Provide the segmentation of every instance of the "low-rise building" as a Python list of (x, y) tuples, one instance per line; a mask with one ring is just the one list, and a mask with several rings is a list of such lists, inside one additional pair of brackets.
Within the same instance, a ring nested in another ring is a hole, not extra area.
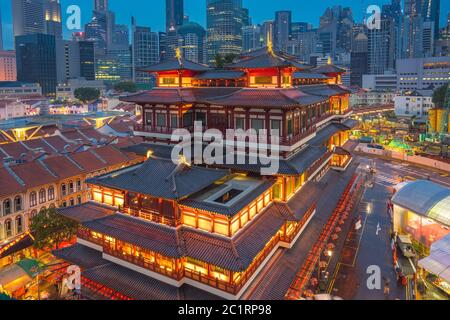
[(351, 94), (349, 99), (351, 107), (366, 106), (383, 105), (390, 105), (394, 104), (394, 100), (395, 94), (394, 92), (386, 91), (371, 91), (364, 89), (359, 89), (361, 90), (356, 90)]
[(6, 98), (17, 97), (22, 97), (42, 95), (42, 90), (41, 86), (37, 83), (27, 83), (15, 81), (0, 81), (0, 97)]
[(369, 74), (363, 75), (363, 88), (372, 91), (389, 91), (393, 92), (397, 91), (397, 75), (392, 73), (387, 73), (383, 74)]
[(397, 84), (398, 90), (421, 90), (437, 88), (446, 84), (450, 81), (450, 57), (435, 57), (411, 59), (401, 59), (397, 60)]
[(21, 102), (14, 99), (0, 99), (0, 120), (7, 120), (15, 118), (23, 117), (26, 115), (26, 111), (27, 105)]
[(56, 89), (56, 97), (63, 99), (75, 99), (75, 92), (77, 89), (86, 87), (98, 89), (102, 94), (105, 91), (105, 87), (103, 81), (93, 80), (87, 80), (83, 78), (77, 78), (73, 79), (69, 79), (67, 83), (63, 83), (59, 84)]
[(429, 109), (434, 107), (432, 100), (432, 91), (424, 91), (409, 91), (396, 96), (395, 96), (394, 100), (395, 104), (395, 114), (400, 117), (404, 117), (427, 118)]
[(22, 239), (29, 240), (25, 236), (29, 229), (31, 219), (43, 209), (51, 207), (69, 207), (84, 203), (90, 199), (89, 187), (84, 183), (86, 179), (117, 170), (123, 167), (133, 165), (142, 162), (144, 158), (133, 153), (125, 152), (110, 146), (92, 148), (87, 151), (66, 155), (57, 155), (18, 165), (6, 165), (0, 169), (0, 267), (10, 264), (16, 260), (15, 252), (3, 249), (10, 248), (10, 244)]
[(394, 231), (400, 234), (406, 234), (411, 235), (413, 242), (420, 248), (423, 253), (427, 253), (433, 243), (441, 239), (450, 233), (450, 209), (450, 189), (429, 181), (422, 180), (404, 183), (396, 187), (397, 191), (392, 200), (394, 207), (393, 213), (394, 227)]

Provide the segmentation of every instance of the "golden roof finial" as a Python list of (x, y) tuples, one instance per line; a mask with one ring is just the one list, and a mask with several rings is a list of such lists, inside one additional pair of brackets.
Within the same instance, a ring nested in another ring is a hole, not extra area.
[(268, 52), (271, 54), (273, 54), (273, 49), (272, 34), (271, 29), (270, 27), (267, 33), (267, 44)]
[(332, 64), (332, 60), (330, 55), (328, 58), (328, 63), (327, 61), (328, 65), (331, 65)]
[(181, 54), (181, 50), (179, 47), (175, 49), (175, 55), (176, 53), (175, 57), (178, 59), (181, 59), (182, 55)]

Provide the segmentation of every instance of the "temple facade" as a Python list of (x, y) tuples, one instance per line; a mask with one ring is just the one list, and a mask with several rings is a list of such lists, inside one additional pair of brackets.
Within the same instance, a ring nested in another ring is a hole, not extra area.
[[(147, 156), (146, 162), (88, 180), (92, 201), (83, 205), (60, 209), (61, 214), (80, 223), (77, 245), (54, 252), (58, 257), (83, 268), (83, 286), (86, 291), (111, 299), (131, 299), (204, 298), (205, 294), (227, 299), (239, 299), (279, 247), (291, 249), (316, 212), (315, 199), (303, 197), (309, 183), (319, 180), (330, 169), (345, 170), (353, 158), (343, 147), (357, 121), (350, 119), (349, 92), (339, 81), (345, 71), (330, 64), (316, 68), (312, 68), (283, 53), (269, 47), (247, 53), (223, 70), (214, 70), (178, 57), (141, 70), (156, 75), (158, 86), (153, 90), (126, 97), (124, 101), (135, 103), (142, 107), (142, 122), (135, 126), (135, 135), (143, 137), (146, 143), (130, 147), (127, 151)], [(274, 156), (270, 153), (255, 160), (249, 141), (244, 140), (244, 161), (194, 164), (183, 155), (174, 160), (172, 154), (174, 147), (173, 133), (180, 129), (193, 135), (199, 122), (201, 131), (213, 129), (224, 134), (228, 129), (264, 131), (267, 136), (266, 144), (279, 143), (278, 167), (271, 175), (260, 174)]]

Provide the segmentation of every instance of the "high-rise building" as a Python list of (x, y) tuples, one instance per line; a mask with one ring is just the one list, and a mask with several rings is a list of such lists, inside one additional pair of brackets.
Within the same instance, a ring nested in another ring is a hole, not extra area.
[(261, 26), (259, 25), (253, 25), (249, 26), (244, 26), (242, 30), (243, 44), (243, 51), (246, 52), (260, 48), (263, 46), (263, 38), (261, 32)]
[(159, 37), (157, 32), (152, 32), (150, 27), (137, 26), (134, 18), (132, 18), (132, 45), (133, 77), (134, 81), (139, 84), (148, 84), (152, 82), (152, 76), (147, 73), (138, 71), (138, 69), (158, 63), (160, 59)]
[(249, 9), (247, 8), (243, 8), (242, 11), (242, 16), (243, 26), (251, 26), (252, 24), (252, 20), (250, 16)]
[(297, 36), (301, 33), (310, 31), (312, 29), (312, 25), (306, 22), (293, 22), (291, 26), (291, 38), (293, 39), (297, 39)]
[(80, 54), (79, 43), (75, 41), (72, 41), (57, 39), (55, 43), (56, 53), (56, 62), (57, 82), (58, 84), (67, 83), (69, 79), (76, 78), (80, 78)]
[(178, 45), (181, 50), (183, 57), (188, 60), (198, 63), (206, 63), (206, 30), (201, 26), (197, 23), (191, 22), (182, 26), (178, 30)]
[(15, 51), (4, 51), (0, 50), (0, 81), (17, 81), (16, 66), (16, 58)]
[(41, 34), (46, 34), (46, 26), (44, 10), (44, 4), (43, 0), (12, 0), (12, 5), (13, 27), (15, 37), (24, 35), (40, 33)]
[(327, 8), (323, 15), (320, 17), (319, 38), (323, 46), (323, 54), (334, 56), (337, 51), (344, 52), (349, 52), (351, 49), (351, 43), (353, 35), (353, 28), (354, 22), (351, 8), (343, 8), (340, 6), (335, 6), (331, 8)]
[(390, 16), (382, 15), (379, 29), (376, 28), (368, 30), (368, 56), (369, 74), (382, 74), (393, 71), (395, 67), (395, 22)]
[(170, 30), (175, 30), (179, 27), (183, 25), (184, 19), (184, 1), (182, 0), (166, 0), (166, 33)]
[(55, 36), (55, 39), (62, 39), (62, 29), (61, 10), (61, 6), (58, 0), (44, 0), (44, 9), (45, 19), (46, 33)]
[(281, 50), (285, 50), (288, 42), (290, 38), (292, 25), (292, 11), (277, 11), (275, 14), (275, 21), (274, 28), (275, 26), (274, 35), (274, 42), (276, 47)]
[(78, 42), (80, 53), (79, 52), (80, 62), (80, 77), (84, 78), (87, 80), (91, 81), (95, 80), (95, 46), (94, 42), (90, 41), (83, 40)]
[(319, 44), (317, 30), (310, 30), (303, 32), (299, 32), (289, 41), (286, 49), (287, 53), (288, 53), (297, 57), (303, 61), (309, 61), (310, 56), (318, 52), (318, 42)]
[(30, 35), (17, 36), (15, 39), (17, 71), (17, 80), (19, 81), (35, 83), (39, 83), (42, 89), (42, 93), (45, 95), (55, 95), (57, 83), (55, 38), (53, 35), (39, 34), (28, 34)]
[(440, 20), (440, 0), (423, 0), (422, 15), (427, 22), (432, 22), (433, 26), (434, 38), (437, 39), (439, 38)]
[(242, 0), (207, 0), (207, 41), (208, 63), (213, 64), (217, 54), (223, 55), (234, 54), (239, 55), (242, 51), (242, 28), (243, 24), (242, 17)]
[(95, 0), (94, 3), (94, 10), (97, 11), (108, 11), (108, 0)]
[(441, 30), (440, 34), (440, 38), (436, 41), (435, 46), (435, 55), (438, 56), (450, 56), (450, 14), (449, 12), (447, 19), (447, 26)]
[(2, 17), (2, 12), (0, 7), (0, 50), (3, 50), (3, 34)]
[(350, 84), (362, 87), (362, 83), (363, 75), (368, 73), (368, 36), (364, 33), (359, 33), (353, 40), (352, 46), (351, 57), (351, 65)]
[(267, 46), (269, 41), (269, 40), (273, 42), (274, 36), (274, 21), (265, 21), (261, 26), (261, 33), (263, 40), (263, 46)]

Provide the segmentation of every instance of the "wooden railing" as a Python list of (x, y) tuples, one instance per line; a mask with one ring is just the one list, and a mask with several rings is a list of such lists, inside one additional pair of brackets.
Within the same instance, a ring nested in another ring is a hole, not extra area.
[(330, 151), (329, 151), (326, 153), (309, 168), (307, 172), (307, 177), (309, 177), (319, 169), (325, 162), (326, 161), (332, 156), (332, 152)]
[(153, 211), (142, 209), (141, 210), (128, 207), (119, 206), (119, 210), (120, 212), (134, 217), (143, 219), (144, 220), (155, 222), (161, 224), (167, 225), (173, 227), (175, 227), (181, 224), (181, 220), (179, 219), (175, 219), (163, 216), (164, 215), (159, 214), (155, 211)]
[(287, 243), (291, 243), (295, 238), (303, 227), (304, 227), (315, 211), (316, 210), (316, 206), (314, 203), (314, 205), (310, 207), (302, 218), (300, 222), (298, 222), (296, 226), (294, 231), (289, 235), (285, 235), (280, 238), (280, 240)]
[(314, 125), (305, 131), (294, 136), (285, 138), (281, 137), (280, 138), (280, 144), (284, 146), (290, 146), (304, 139), (313, 134), (317, 131), (317, 127)]

